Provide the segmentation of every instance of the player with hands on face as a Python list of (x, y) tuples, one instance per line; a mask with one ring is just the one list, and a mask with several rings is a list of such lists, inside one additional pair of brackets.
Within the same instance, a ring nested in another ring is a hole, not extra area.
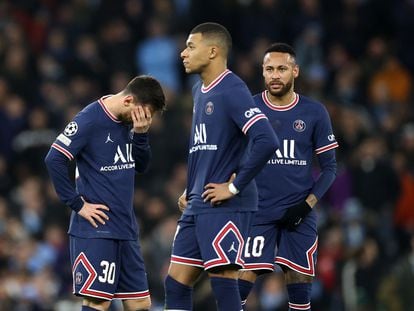
[[(133, 207), (134, 183), (136, 173), (142, 173), (147, 169), (151, 156), (148, 133), (154, 114), (165, 109), (165, 97), (159, 82), (150, 76), (138, 76), (131, 80), (125, 88), (117, 94), (105, 96), (87, 106), (76, 115), (52, 145), (45, 159), (46, 166), (57, 193), (61, 200), (72, 209), (69, 231), (74, 294), (83, 297), (82, 311), (98, 310), (103, 311), (108, 310), (112, 299), (122, 299), (125, 310), (149, 310), (151, 302), (144, 265), (138, 241), (138, 227)], [(69, 176), (68, 166), (73, 159), (76, 163), (76, 189)]]
[[(129, 118), (126, 112), (124, 117), (122, 114), (119, 119), (127, 123), (132, 122), (133, 126), (132, 126), (134, 133), (140, 134), (147, 133), (151, 125), (152, 121), (152, 117), (150, 109), (148, 106), (144, 106), (139, 105), (139, 106), (132, 107)], [(97, 222), (105, 226), (105, 221), (110, 219), (104, 211), (109, 211), (109, 207), (101, 204), (94, 204), (84, 201), (84, 204), (82, 208), (78, 213), (78, 214), (86, 219), (90, 222), (92, 226), (96, 228), (98, 227)]]

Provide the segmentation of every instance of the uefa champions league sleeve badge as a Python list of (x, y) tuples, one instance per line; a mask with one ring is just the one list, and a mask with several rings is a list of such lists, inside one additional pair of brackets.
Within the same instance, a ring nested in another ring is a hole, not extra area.
[(64, 130), (64, 132), (63, 132), (65, 136), (72, 136), (76, 134), (78, 130), (78, 126), (76, 122), (74, 121), (73, 121), (69, 123)]

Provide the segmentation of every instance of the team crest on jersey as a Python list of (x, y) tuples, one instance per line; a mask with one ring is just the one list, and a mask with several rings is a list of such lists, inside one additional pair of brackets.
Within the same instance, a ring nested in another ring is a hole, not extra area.
[(211, 101), (207, 103), (205, 108), (205, 112), (207, 115), (211, 115), (213, 113), (214, 109), (214, 105)]
[(68, 136), (72, 136), (76, 134), (78, 129), (78, 126), (76, 122), (72, 121), (66, 127), (64, 131), (64, 135)]
[(76, 272), (75, 277), (75, 284), (80, 285), (78, 284), (82, 284), (83, 280), (83, 276), (81, 272)]
[(305, 130), (306, 126), (305, 122), (302, 120), (298, 119), (293, 122), (293, 127), (295, 131), (299, 132), (303, 132)]

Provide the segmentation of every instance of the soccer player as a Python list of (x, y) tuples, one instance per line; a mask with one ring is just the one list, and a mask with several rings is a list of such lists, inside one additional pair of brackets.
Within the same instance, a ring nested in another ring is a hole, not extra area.
[[(195, 27), (188, 36), (186, 47), (181, 54), (186, 73), (198, 73), (202, 79), (193, 88), (194, 109), (188, 160), (188, 176), (186, 193), (180, 200), (186, 207), (179, 221), (173, 247), (169, 270), (165, 282), (166, 310), (192, 310), (192, 287), (202, 270), (207, 270), (219, 310), (228, 311), (240, 311), (242, 307), (237, 283), (238, 271), (243, 265), (242, 251), (249, 227), (252, 212), (257, 209), (257, 193), (253, 178), (258, 173), (278, 147), (278, 140), (266, 117), (255, 105), (252, 97), (245, 83), (227, 68), (227, 57), (231, 47), (231, 37), (226, 28), (216, 23), (204, 23)], [(242, 159), (248, 140), (252, 145), (252, 151), (249, 157)]]
[[(246, 270), (241, 272), (239, 283), (240, 295), (244, 303), (258, 275), (274, 271), (274, 263), (280, 265), (284, 273), (289, 299), (289, 310), (311, 310), (310, 300), (312, 281), (315, 274), (315, 268), (317, 248), (317, 218), (314, 207), (328, 189), (336, 177), (336, 167), (335, 150), (338, 146), (333, 133), (329, 116), (324, 106), (320, 103), (298, 94), (294, 90), (294, 82), (299, 74), (299, 68), (295, 60), (295, 53), (292, 47), (283, 43), (277, 43), (270, 46), (264, 53), (263, 66), (263, 74), (266, 90), (254, 96), (254, 100), (261, 111), (266, 114), (281, 142), (281, 146), (267, 163), (264, 169), (255, 177), (259, 195), (259, 209), (253, 220), (251, 231), (245, 247), (244, 257)], [(321, 171), (316, 183), (312, 177), (312, 166), (313, 152), (317, 155)], [(275, 247), (277, 247), (277, 254), (275, 259)]]
[[(151, 154), (148, 136), (148, 131), (155, 113), (164, 109), (165, 99), (163, 91), (158, 81), (148, 76), (139, 76), (132, 79), (122, 91), (114, 95), (105, 96), (87, 106), (75, 116), (53, 143), (45, 161), (50, 177), (61, 200), (72, 209), (69, 231), (74, 294), (83, 297), (82, 311), (107, 310), (113, 298), (122, 299), (125, 310), (149, 310), (151, 304), (146, 274), (138, 240), (138, 230), (133, 208), (134, 180), (136, 172), (140, 173), (146, 170)], [(67, 166), (71, 160), (76, 160), (76, 189), (70, 180)]]

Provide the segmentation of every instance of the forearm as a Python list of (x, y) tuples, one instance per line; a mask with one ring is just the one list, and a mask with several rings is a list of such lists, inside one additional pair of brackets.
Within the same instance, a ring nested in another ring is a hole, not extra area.
[(321, 172), (314, 185), (311, 192), (319, 201), (330, 187), (334, 181), (336, 177), (336, 170), (337, 166), (335, 156), (335, 150), (330, 150), (319, 155), (318, 158), (321, 168)]
[(240, 192), (263, 168), (272, 155), (279, 146), (279, 141), (273, 130), (267, 122), (263, 122), (260, 126), (256, 126), (250, 130), (251, 140), (251, 149), (247, 159), (243, 165), (241, 166), (233, 183)]
[(150, 160), (152, 155), (151, 150), (149, 143), (148, 133), (134, 133), (132, 141), (132, 152), (135, 163), (135, 170), (140, 173), (145, 172), (148, 168)]
[(83, 205), (83, 201), (80, 195), (76, 191), (74, 186), (69, 177), (68, 168), (68, 164), (69, 160), (65, 156), (55, 149), (51, 148), (48, 153), (45, 159), (45, 163), (50, 176), (51, 180), (60, 199), (64, 203), (76, 212), (77, 212), (81, 209)]

